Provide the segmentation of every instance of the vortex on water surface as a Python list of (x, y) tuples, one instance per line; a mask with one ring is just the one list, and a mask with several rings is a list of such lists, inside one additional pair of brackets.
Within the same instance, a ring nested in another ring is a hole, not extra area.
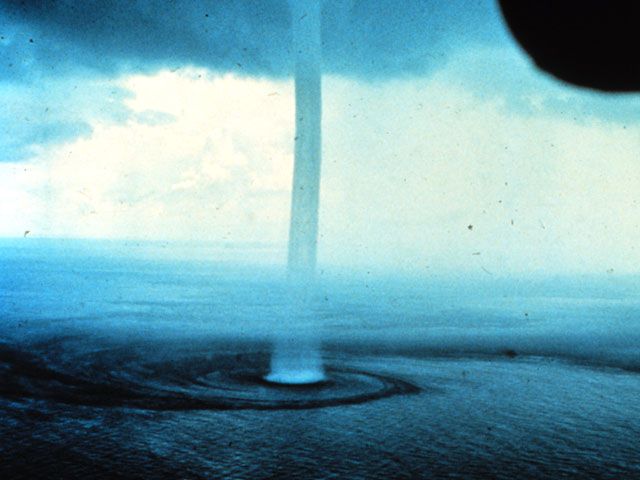
[(123, 355), (108, 354), (109, 361), (102, 360), (83, 365), (82, 369), (68, 369), (63, 365), (52, 365), (33, 355), (4, 347), (0, 356), (0, 393), (6, 396), (39, 399), (71, 404), (104, 407), (124, 407), (154, 410), (221, 410), (254, 409), (262, 410), (303, 409), (362, 403), (395, 395), (417, 393), (420, 389), (409, 382), (389, 376), (350, 368), (343, 365), (326, 365), (327, 379), (319, 383), (303, 385), (286, 385), (270, 383), (264, 380), (269, 362), (268, 353), (257, 353), (210, 355), (193, 355), (146, 362)]

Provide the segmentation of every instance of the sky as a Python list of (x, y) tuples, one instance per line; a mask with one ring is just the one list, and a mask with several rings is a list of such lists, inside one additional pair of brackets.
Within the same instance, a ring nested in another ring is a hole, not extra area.
[[(511, 274), (637, 273), (640, 262), (640, 95), (603, 94), (566, 85), (538, 71), (510, 37), (495, 2), (325, 0), (323, 10), (323, 152), (319, 252), (320, 264), (386, 268), (430, 274), (465, 272), (495, 276)], [(4, 2), (0, 10), (0, 98), (5, 107), (0, 114), (0, 236), (65, 237), (217, 242), (286, 246), (293, 158), (294, 112), (289, 16), (286, 1), (234, 1), (206, 2), (105, 1), (85, 2)]]

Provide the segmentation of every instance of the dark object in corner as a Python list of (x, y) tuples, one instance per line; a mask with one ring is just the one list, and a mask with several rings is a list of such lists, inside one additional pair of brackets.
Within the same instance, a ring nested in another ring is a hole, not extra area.
[(504, 17), (515, 38), (540, 68), (567, 82), (580, 86), (614, 92), (640, 91), (640, 1), (636, 0), (499, 0)]

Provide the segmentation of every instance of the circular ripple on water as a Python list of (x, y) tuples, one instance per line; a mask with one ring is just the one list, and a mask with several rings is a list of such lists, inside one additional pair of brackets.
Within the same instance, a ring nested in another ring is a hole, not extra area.
[(5, 353), (0, 361), (4, 364), (0, 371), (1, 380), (0, 393), (6, 396), (39, 399), (70, 404), (104, 407), (124, 407), (157, 410), (228, 410), (251, 409), (257, 410), (307, 409), (361, 403), (396, 395), (417, 393), (420, 389), (409, 382), (389, 376), (350, 368), (343, 365), (328, 365), (327, 370), (327, 381), (309, 385), (284, 385), (270, 383), (264, 380), (269, 362), (268, 354), (201, 356), (197, 355), (151, 362), (146, 362), (109, 355), (109, 361), (99, 361), (84, 365), (81, 371), (74, 371), (61, 366), (48, 365), (29, 355), (16, 352), (10, 356)]

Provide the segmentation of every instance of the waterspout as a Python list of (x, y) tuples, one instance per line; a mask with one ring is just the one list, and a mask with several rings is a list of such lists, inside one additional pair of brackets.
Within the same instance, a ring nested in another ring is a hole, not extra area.
[[(295, 58), (295, 111), (294, 168), (288, 252), (288, 282), (294, 298), (291, 314), (302, 318), (309, 312), (314, 288), (316, 269), (321, 153), (321, 119), (322, 115), (321, 76), (321, 0), (290, 0)], [(274, 382), (296, 384), (319, 382), (325, 378), (317, 338), (312, 334), (297, 335), (284, 331), (276, 341), (269, 374), (266, 379)]]

